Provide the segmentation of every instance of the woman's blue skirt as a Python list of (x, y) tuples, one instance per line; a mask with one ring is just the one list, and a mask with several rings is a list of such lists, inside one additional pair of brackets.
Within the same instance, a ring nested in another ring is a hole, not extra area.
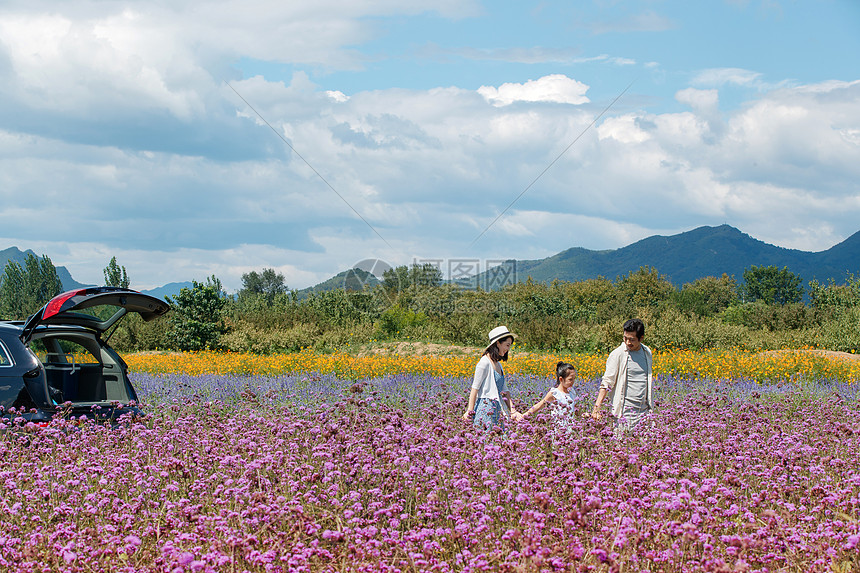
[(500, 402), (495, 400), (481, 398), (476, 402), (475, 410), (474, 425), (489, 430), (498, 425), (503, 432), (505, 429), (505, 417), (502, 413), (502, 407)]

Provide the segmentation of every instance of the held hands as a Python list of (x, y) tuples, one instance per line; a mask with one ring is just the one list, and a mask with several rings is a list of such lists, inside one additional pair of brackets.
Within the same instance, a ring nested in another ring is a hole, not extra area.
[(524, 415), (521, 413), (514, 411), (512, 412), (511, 413), (511, 419), (514, 421), (519, 421), (523, 419)]
[(589, 417), (595, 420), (599, 420), (603, 417), (602, 411), (595, 409), (590, 414), (586, 414), (587, 419)]

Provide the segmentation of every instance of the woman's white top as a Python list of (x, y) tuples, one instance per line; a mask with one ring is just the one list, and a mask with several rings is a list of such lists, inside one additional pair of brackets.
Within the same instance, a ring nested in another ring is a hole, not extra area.
[[(491, 359), (485, 353), (477, 363), (471, 388), (478, 390), (477, 399), (484, 399), (493, 400), (501, 402), (503, 411), (507, 417), (509, 415), (507, 405), (500, 395), (495, 379), (495, 370)], [(501, 391), (507, 393), (506, 383), (503, 377), (501, 387)], [(501, 371), (501, 364), (498, 365)]]

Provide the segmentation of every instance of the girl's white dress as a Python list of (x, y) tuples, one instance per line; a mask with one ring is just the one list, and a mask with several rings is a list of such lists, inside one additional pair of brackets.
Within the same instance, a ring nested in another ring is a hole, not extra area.
[(575, 405), (578, 399), (576, 392), (572, 389), (567, 393), (563, 392), (559, 387), (555, 387), (550, 390), (555, 400), (551, 405), (551, 413), (555, 426), (561, 429), (567, 430), (572, 427), (572, 423), (575, 418)]

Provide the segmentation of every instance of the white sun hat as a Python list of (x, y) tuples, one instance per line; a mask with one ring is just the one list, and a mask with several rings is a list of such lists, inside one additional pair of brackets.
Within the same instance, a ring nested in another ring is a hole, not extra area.
[(507, 326), (498, 326), (490, 331), (488, 336), (489, 338), (489, 342), (486, 347), (485, 351), (489, 349), (493, 344), (500, 340), (509, 336), (515, 338), (516, 338), (516, 335), (508, 330)]

